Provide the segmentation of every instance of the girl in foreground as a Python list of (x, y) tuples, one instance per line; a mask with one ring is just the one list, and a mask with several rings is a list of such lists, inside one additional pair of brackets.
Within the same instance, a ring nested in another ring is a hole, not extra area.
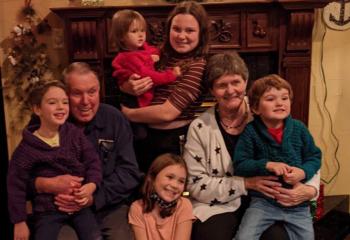
[(145, 179), (145, 182), (142, 189), (142, 199), (136, 201), (131, 205), (129, 213), (129, 222), (132, 226), (136, 240), (159, 240), (163, 239), (172, 240), (189, 240), (191, 235), (192, 223), (195, 218), (192, 213), (192, 206), (189, 200), (181, 196), (186, 186), (187, 170), (184, 160), (180, 157), (174, 154), (166, 153), (156, 158), (151, 165)]

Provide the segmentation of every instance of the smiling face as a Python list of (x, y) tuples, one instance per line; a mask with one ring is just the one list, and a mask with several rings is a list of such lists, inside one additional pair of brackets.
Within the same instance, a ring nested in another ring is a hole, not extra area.
[(171, 47), (178, 53), (182, 54), (189, 53), (197, 47), (199, 43), (199, 33), (200, 31), (199, 24), (195, 17), (190, 14), (177, 14), (172, 20), (170, 28), (170, 32), (169, 39)]
[(146, 27), (144, 23), (139, 20), (134, 20), (129, 27), (129, 29), (123, 39), (123, 42), (125, 46), (128, 50), (136, 50), (143, 46), (144, 43), (146, 39)]
[(69, 111), (69, 104), (68, 97), (63, 89), (59, 87), (51, 86), (43, 96), (41, 101), (40, 106), (34, 106), (33, 109), (35, 114), (39, 116), (41, 124), (41, 126), (50, 129), (56, 129), (65, 122), (68, 117)]
[(95, 116), (99, 106), (99, 88), (100, 90), (99, 82), (96, 76), (91, 72), (84, 73), (72, 72), (67, 78), (67, 83), (69, 90), (69, 97), (70, 103), (71, 113), (76, 120), (81, 124), (85, 124), (91, 121)]
[(291, 108), (291, 102), (289, 92), (287, 89), (283, 88), (279, 89), (275, 88), (271, 88), (265, 92), (260, 99), (257, 109), (253, 110), (255, 114), (259, 115), (265, 124), (269, 128), (280, 128), (283, 124), (283, 120), (289, 116)]
[(186, 171), (184, 167), (178, 164), (174, 165), (171, 165), (166, 167), (159, 172), (156, 177), (154, 181), (154, 188), (159, 197), (167, 202), (171, 202), (179, 198), (184, 190), (186, 179)]
[(240, 75), (235, 74), (231, 75), (224, 75), (215, 80), (214, 80), (212, 88), (211, 93), (215, 98), (218, 104), (219, 110), (224, 111), (230, 112), (238, 109), (242, 102), (245, 94), (247, 83)]

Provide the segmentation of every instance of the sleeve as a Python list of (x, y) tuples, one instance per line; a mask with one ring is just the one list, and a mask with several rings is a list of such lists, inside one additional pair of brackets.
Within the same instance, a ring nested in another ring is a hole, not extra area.
[[(116, 78), (119, 86), (123, 83), (128, 80), (131, 75), (137, 72), (134, 72), (129, 68), (124, 64), (126, 64), (126, 60), (123, 53), (119, 53), (114, 59), (112, 62), (112, 66), (114, 69), (112, 76)], [(132, 61), (132, 59), (127, 60), (130, 61)], [(130, 62), (131, 65), (134, 63)]]
[(203, 130), (203, 127), (199, 128), (197, 126), (199, 122), (195, 120), (191, 125), (188, 132), (186, 145), (184, 151), (184, 159), (186, 162), (189, 174), (187, 187), (192, 198), (202, 203), (210, 204), (215, 199), (223, 203), (238, 198), (242, 195), (246, 195), (247, 193), (245, 189), (244, 180), (242, 177), (228, 176), (230, 175), (220, 176), (214, 176), (208, 171), (207, 166), (208, 162), (218, 160), (216, 159), (211, 159), (206, 148), (211, 147), (204, 142), (210, 141), (210, 136), (199, 132), (204, 131), (210, 131), (210, 129)]
[(92, 144), (83, 133), (79, 128), (77, 132), (77, 133), (81, 142), (82, 149), (81, 150), (81, 160), (84, 164), (86, 168), (85, 179), (86, 184), (87, 183), (91, 183), (89, 182), (95, 183), (97, 187), (99, 187), (102, 180), (101, 163), (101, 162), (95, 148), (94, 148)]
[(160, 55), (160, 51), (157, 47), (150, 45), (146, 42), (144, 44), (144, 49), (148, 52), (150, 53), (148, 54), (155, 55)]
[(160, 85), (167, 84), (176, 80), (176, 77), (171, 70), (160, 71), (156, 71), (153, 66), (153, 62), (148, 62), (150, 63), (145, 62), (135, 54), (128, 53), (130, 54), (119, 54), (116, 58), (112, 63), (112, 67), (113, 66), (115, 70), (112, 75), (118, 79), (118, 84), (121, 85), (125, 81), (127, 81), (131, 74), (137, 73), (142, 78), (146, 77), (150, 77), (155, 85)]
[(303, 162), (301, 167), (304, 171), (305, 173), (305, 177), (306, 181), (311, 179), (321, 167), (321, 151), (315, 144), (313, 138), (310, 133), (308, 129), (306, 128), (304, 124), (300, 123), (302, 126), (303, 134), (302, 138), (303, 144), (303, 150), (302, 154)]
[(305, 184), (307, 185), (315, 188), (317, 192), (316, 196), (312, 199), (310, 200), (317, 200), (318, 196), (319, 198), (320, 190), (320, 181), (321, 179), (320, 174), (321, 176), (320, 171), (319, 169), (316, 174), (308, 181)]
[(181, 197), (180, 200), (180, 202), (178, 210), (178, 218), (176, 222), (176, 224), (179, 224), (190, 220), (194, 220), (196, 219), (194, 215), (193, 216), (193, 211), (191, 202), (186, 198)]
[(14, 153), (11, 161), (10, 161), (8, 173), (7, 178), (8, 200), (8, 206), (10, 217), (11, 223), (17, 223), (26, 220), (27, 216), (26, 209), (26, 193), (27, 181), (31, 178), (29, 173), (31, 168), (31, 164), (27, 161), (28, 157), (25, 153), (22, 153), (17, 149)]
[(95, 190), (94, 200), (96, 210), (98, 210), (105, 206), (119, 203), (127, 199), (135, 190), (139, 184), (141, 178), (133, 147), (133, 138), (131, 129), (129, 123), (121, 113), (116, 109), (112, 109), (117, 111), (117, 117), (108, 119), (110, 122), (105, 124), (110, 124), (115, 126), (114, 133), (114, 141), (115, 145), (110, 153), (109, 159), (102, 159), (103, 163), (103, 181), (100, 188), (96, 192)]
[(259, 146), (255, 143), (259, 137), (254, 131), (251, 125), (248, 125), (240, 136), (238, 140), (236, 145), (233, 159), (234, 169), (234, 174), (238, 176), (251, 177), (257, 176), (270, 175), (270, 174), (266, 169), (266, 165), (269, 160), (265, 158), (255, 159), (255, 151), (259, 151)]
[(129, 224), (137, 226), (143, 229), (146, 229), (145, 221), (140, 200), (133, 202), (129, 210), (128, 217)]
[(189, 64), (188, 69), (182, 73), (182, 76), (177, 81), (176, 88), (173, 90), (168, 99), (172, 105), (178, 109), (181, 112), (198, 99), (198, 98), (201, 93), (201, 83), (206, 63), (204, 59), (200, 59), (202, 60), (195, 61)]

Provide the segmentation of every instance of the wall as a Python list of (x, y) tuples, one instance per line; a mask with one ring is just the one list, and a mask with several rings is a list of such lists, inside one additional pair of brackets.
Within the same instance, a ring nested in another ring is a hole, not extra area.
[[(348, 121), (350, 116), (350, 29), (345, 31), (337, 31), (327, 28), (322, 20), (321, 11), (318, 11), (316, 17), (316, 26), (314, 30), (313, 42), (312, 71), (310, 98), (309, 127), (314, 136), (317, 143), (322, 149), (324, 155), (322, 165), (322, 178), (328, 181), (336, 174), (336, 176), (330, 184), (326, 184), (325, 189), (326, 195), (331, 195), (350, 194), (350, 189), (349, 185), (350, 177), (350, 149), (348, 144), (350, 140), (350, 125)], [(340, 168), (337, 175), (338, 163)], [(327, 108), (329, 112), (327, 115)]]

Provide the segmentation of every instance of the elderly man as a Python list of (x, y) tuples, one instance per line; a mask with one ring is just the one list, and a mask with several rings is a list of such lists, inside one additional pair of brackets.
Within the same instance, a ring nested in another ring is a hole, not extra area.
[[(127, 219), (128, 208), (127, 203), (128, 199), (140, 182), (140, 174), (134, 153), (132, 141), (133, 139), (131, 130), (128, 122), (124, 116), (114, 107), (101, 103), (99, 94), (100, 86), (98, 78), (95, 72), (91, 70), (88, 64), (79, 62), (71, 64), (65, 71), (64, 76), (68, 88), (68, 92), (70, 103), (70, 121), (84, 128), (84, 133), (93, 144), (98, 152), (101, 160), (103, 175), (103, 181), (101, 185), (90, 198), (88, 202), (84, 207), (92, 207), (96, 214), (104, 239), (123, 239), (128, 240), (133, 238)], [(80, 201), (72, 193), (74, 189), (80, 186), (83, 180), (79, 177), (68, 175), (63, 175), (51, 178), (44, 178), (40, 177), (34, 180), (36, 191), (56, 194), (55, 203), (61, 211), (72, 214), (82, 208), (76, 203)], [(59, 239), (77, 239), (73, 229), (65, 225), (61, 230)]]

